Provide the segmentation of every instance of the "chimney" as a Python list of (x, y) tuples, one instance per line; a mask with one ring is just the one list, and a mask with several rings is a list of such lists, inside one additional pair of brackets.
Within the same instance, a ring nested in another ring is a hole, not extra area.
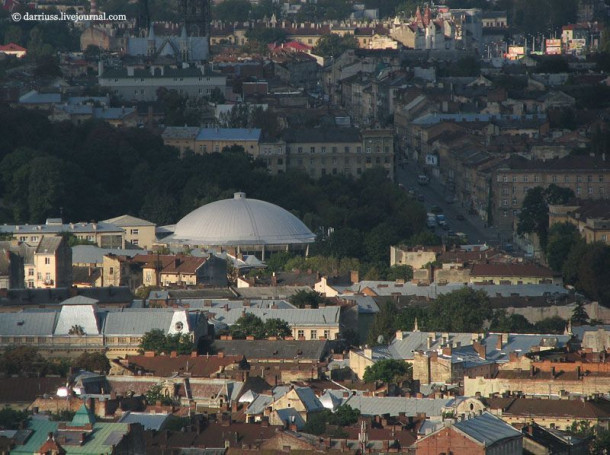
[(402, 330), (397, 330), (395, 334), (396, 341), (397, 340), (403, 340), (403, 334)]
[(372, 349), (368, 347), (365, 347), (363, 351), (365, 357), (372, 359), (373, 356)]
[(176, 358), (177, 356), (177, 351), (171, 351), (170, 356), (170, 358)]
[(273, 286), (277, 286), (277, 277), (275, 272), (273, 272), (271, 279), (271, 285)]
[(473, 345), (473, 348), (477, 353), (480, 358), (484, 360), (486, 359), (486, 351), (485, 346), (484, 346), (478, 341), (474, 341), (472, 347)]
[(502, 342), (502, 338), (501, 334), (499, 334), (497, 335), (496, 348), (497, 350), (501, 350), (503, 346)]
[(350, 273), (350, 280), (352, 284), (360, 283), (359, 282), (359, 274), (358, 270), (352, 270)]
[(577, 379), (581, 380), (581, 367), (579, 366), (577, 366), (576, 371), (577, 375)]
[(197, 351), (192, 351), (191, 353), (191, 357), (194, 358), (196, 358), (198, 355)]
[(450, 346), (446, 346), (442, 348), (442, 352), (444, 356), (451, 356), (452, 354), (452, 347)]
[(555, 379), (556, 375), (556, 371), (554, 366), (552, 367), (551, 368), (551, 373), (552, 379)]
[(534, 367), (533, 364), (530, 368), (530, 377), (533, 377), (535, 375), (536, 371), (535, 365)]

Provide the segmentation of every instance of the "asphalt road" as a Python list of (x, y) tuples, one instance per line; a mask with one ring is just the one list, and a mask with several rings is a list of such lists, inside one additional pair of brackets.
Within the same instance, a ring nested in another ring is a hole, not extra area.
[[(493, 227), (489, 228), (485, 227), (483, 221), (478, 216), (470, 215), (466, 209), (462, 207), (459, 202), (453, 203), (448, 203), (446, 198), (454, 196), (447, 192), (445, 187), (434, 177), (430, 177), (430, 182), (426, 185), (418, 185), (417, 176), (423, 173), (412, 161), (407, 161), (403, 167), (397, 165), (396, 176), (396, 183), (402, 184), (407, 191), (411, 188), (417, 193), (423, 194), (424, 198), (423, 204), (428, 212), (435, 205), (441, 208), (446, 218), (449, 229), (456, 233), (463, 232), (468, 236), (468, 243), (473, 244), (485, 243), (496, 246), (503, 242), (507, 242), (507, 239), (503, 239)], [(439, 225), (435, 229), (436, 234), (442, 237), (447, 235), (448, 230), (443, 230)], [(464, 220), (457, 220), (458, 213), (464, 215)]]

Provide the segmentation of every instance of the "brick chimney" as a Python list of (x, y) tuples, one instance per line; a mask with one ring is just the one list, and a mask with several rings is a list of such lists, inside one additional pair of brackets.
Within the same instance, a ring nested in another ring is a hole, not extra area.
[(352, 284), (355, 284), (359, 282), (359, 272), (356, 270), (352, 270), (350, 273), (350, 280)]
[(480, 358), (484, 360), (486, 359), (486, 351), (485, 346), (484, 346), (478, 341), (474, 341), (472, 347), (473, 345), (473, 348), (477, 353)]

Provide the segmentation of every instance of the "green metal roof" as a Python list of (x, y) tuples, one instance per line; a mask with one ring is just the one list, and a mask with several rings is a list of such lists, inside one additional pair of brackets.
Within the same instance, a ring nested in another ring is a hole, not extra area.
[(67, 425), (70, 427), (82, 427), (89, 424), (93, 425), (96, 422), (95, 417), (91, 410), (89, 409), (83, 404), (76, 413), (72, 421)]

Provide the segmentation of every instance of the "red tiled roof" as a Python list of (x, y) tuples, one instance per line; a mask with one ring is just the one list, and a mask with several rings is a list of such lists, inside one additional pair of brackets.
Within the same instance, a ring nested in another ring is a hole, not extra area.
[(554, 273), (549, 269), (532, 263), (511, 264), (499, 263), (494, 263), (492, 264), (476, 264), (472, 266), (471, 276), (475, 277), (478, 276), (486, 277), (487, 276), (506, 277), (510, 276), (515, 277), (529, 277), (552, 278)]
[(9, 51), (14, 51), (12, 52), (19, 51), (26, 51), (27, 49), (20, 46), (14, 43), (10, 43), (6, 45), (0, 45), (0, 52)]

